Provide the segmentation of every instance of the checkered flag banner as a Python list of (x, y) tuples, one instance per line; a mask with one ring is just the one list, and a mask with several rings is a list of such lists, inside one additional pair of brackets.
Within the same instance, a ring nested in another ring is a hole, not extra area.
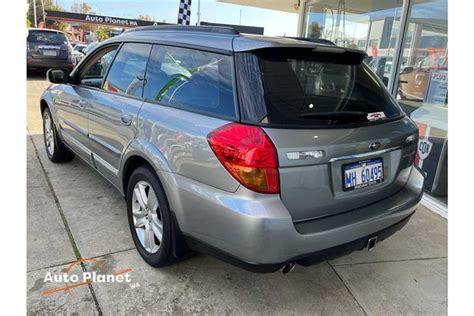
[(177, 24), (182, 25), (190, 25), (191, 11), (191, 1), (193, 0), (180, 0), (180, 4)]

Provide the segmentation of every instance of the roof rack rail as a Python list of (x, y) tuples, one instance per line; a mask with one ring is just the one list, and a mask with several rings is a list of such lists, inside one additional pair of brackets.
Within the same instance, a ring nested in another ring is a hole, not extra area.
[(287, 37), (293, 39), (305, 41), (322, 44), (332, 45), (336, 46), (337, 45), (333, 42), (329, 40), (321, 38), (302, 37), (301, 37)]
[(157, 25), (155, 26), (146, 26), (133, 28), (126, 31), (126, 33), (132, 32), (147, 31), (173, 31), (194, 32), (198, 32), (217, 33), (224, 34), (237, 35), (241, 33), (231, 27), (213, 26), (198, 26), (176, 25)]

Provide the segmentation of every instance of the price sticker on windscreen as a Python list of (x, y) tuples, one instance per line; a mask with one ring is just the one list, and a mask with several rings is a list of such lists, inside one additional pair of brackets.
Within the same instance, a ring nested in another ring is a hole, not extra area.
[(386, 117), (384, 113), (385, 112), (372, 112), (367, 114), (367, 119), (370, 121), (374, 121), (379, 120), (387, 118)]

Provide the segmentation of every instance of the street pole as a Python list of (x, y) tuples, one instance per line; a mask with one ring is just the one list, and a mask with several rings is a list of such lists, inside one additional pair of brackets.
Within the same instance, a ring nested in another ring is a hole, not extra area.
[(34, 24), (36, 28), (37, 26), (37, 22), (36, 7), (36, 0), (33, 0), (33, 6), (34, 20)]
[(200, 25), (201, 12), (200, 9), (200, 0), (198, 0), (197, 15), (197, 23), (195, 24)]
[(45, 15), (45, 11), (44, 4), (43, 0), (41, 0), (42, 8), (43, 18), (43, 22), (45, 28), (46, 26)]

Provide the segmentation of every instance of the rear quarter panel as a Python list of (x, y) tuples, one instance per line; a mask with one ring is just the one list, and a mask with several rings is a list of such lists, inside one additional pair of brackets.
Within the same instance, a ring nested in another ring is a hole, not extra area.
[(165, 169), (169, 171), (213, 187), (230, 192), (235, 192), (240, 185), (219, 162), (208, 144), (207, 135), (215, 129), (229, 123), (229, 121), (165, 106), (150, 102), (145, 102), (141, 108), (137, 123), (138, 129), (137, 141), (155, 148), (166, 163)]

